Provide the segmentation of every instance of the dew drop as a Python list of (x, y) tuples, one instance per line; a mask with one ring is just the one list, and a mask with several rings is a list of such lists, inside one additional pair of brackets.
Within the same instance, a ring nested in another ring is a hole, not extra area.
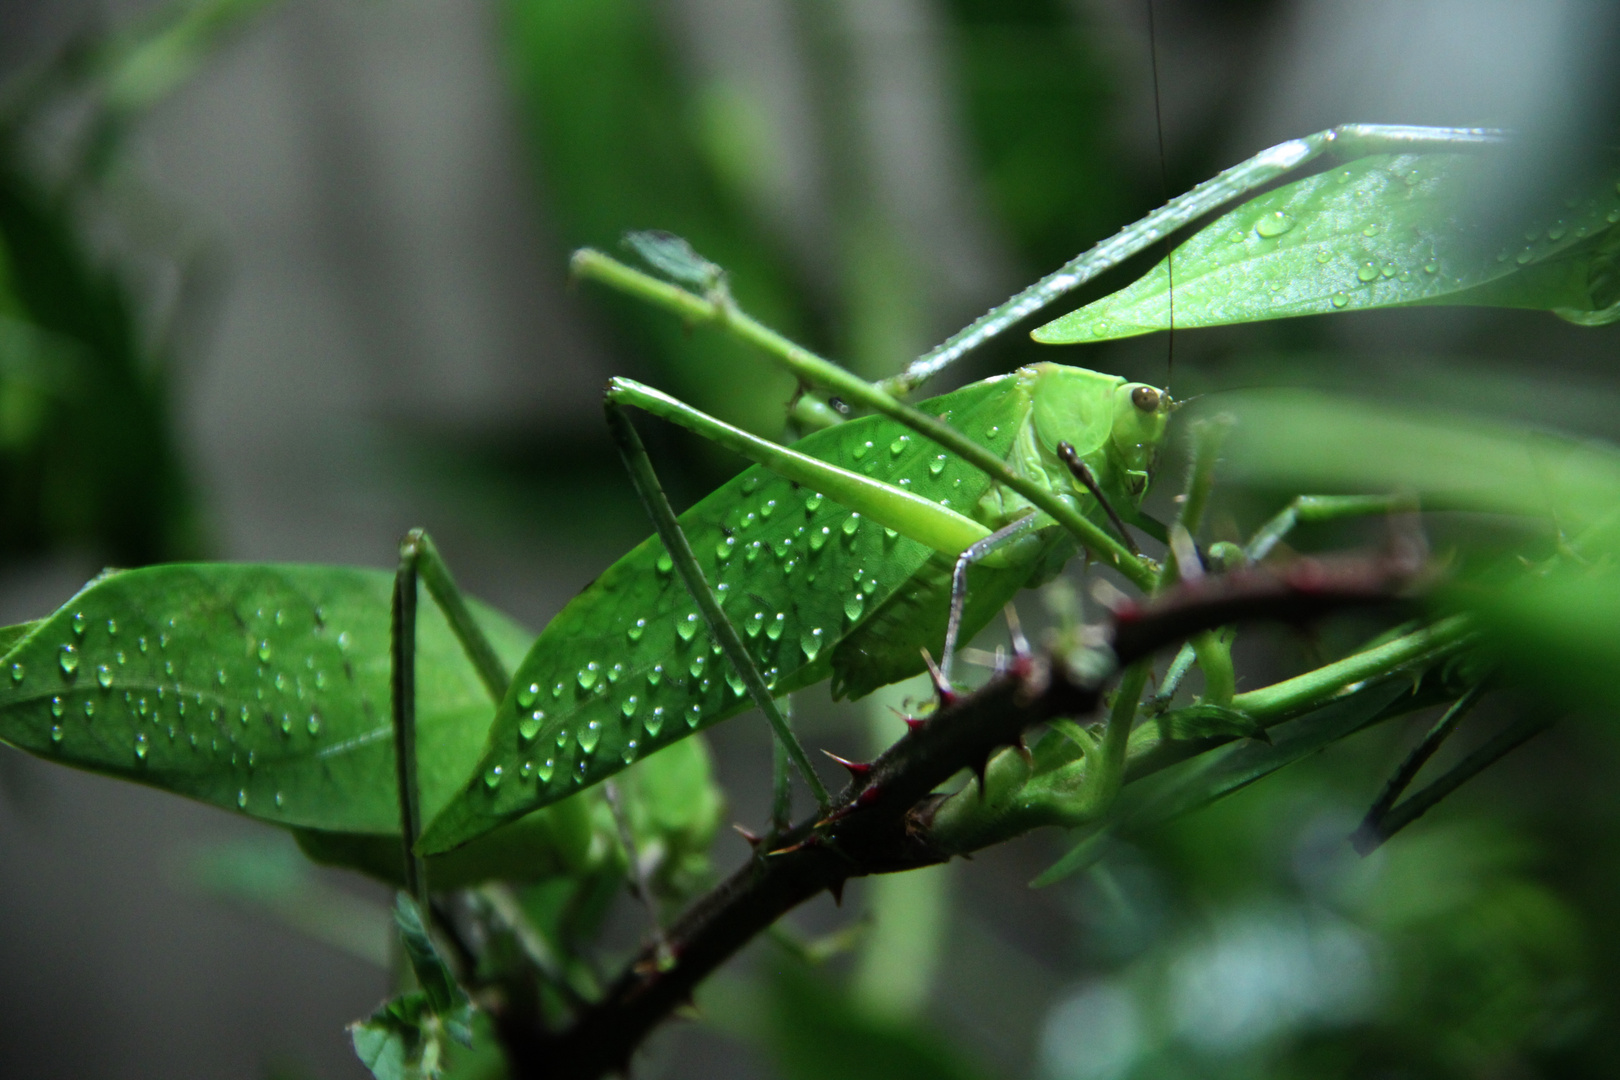
[(538, 683), (532, 682), (519, 691), (516, 697), (518, 706), (526, 709), (532, 706), (539, 694), (541, 689)]
[(593, 752), (599, 743), (601, 734), (600, 721), (592, 720), (579, 730), (578, 737), (579, 746), (584, 753), (589, 754)]
[(1560, 220), (1547, 229), (1547, 238), (1555, 242), (1562, 239), (1567, 233), (1567, 226), (1564, 222)]
[(1324, 249), (1319, 251), (1315, 257), (1318, 264), (1325, 264), (1331, 260), (1333, 254), (1329, 251)]
[(1425, 273), (1434, 274), (1438, 272), (1439, 268), (1438, 263), (1432, 260), (1424, 264), (1423, 269)]
[(856, 534), (860, 527), (860, 513), (853, 513), (842, 523), (841, 530), (846, 537), (852, 537)]
[(646, 678), (649, 686), (654, 687), (658, 686), (662, 679), (664, 670), (662, 664), (657, 664), (648, 672)]
[(702, 712), (700, 704), (694, 704), (687, 710), (686, 717), (686, 721), (690, 729), (695, 729), (699, 724), (702, 718)]
[(25, 666), (21, 662), (12, 663), (10, 671), (13, 683), (20, 684), (24, 680), (26, 672)]
[(1331, 300), (1333, 307), (1342, 309), (1349, 303), (1349, 295), (1341, 290), (1332, 295)]
[(148, 744), (146, 734), (140, 733), (135, 736), (134, 745), (134, 751), (137, 758), (143, 761), (146, 759), (148, 751)]
[(1240, 243), (1244, 240), (1244, 235), (1242, 231), (1238, 229), (1233, 229), (1228, 233), (1227, 238), (1231, 243)]
[(63, 728), (58, 724), (53, 724), (50, 729), (50, 737), (53, 743), (59, 743), (63, 740), (64, 734)]
[(1605, 218), (1608, 223), (1620, 223), (1620, 208), (1611, 209), (1606, 215)]
[(536, 773), (541, 782), (549, 782), (555, 770), (555, 758), (548, 758), (536, 768)]
[(60, 696), (53, 696), (51, 700), (50, 709), (52, 715), (59, 718), (63, 715), (64, 705)]
[(337, 640), (341, 651), (346, 651), (351, 647), (352, 639), (348, 631), (343, 631), (339, 633)]
[(767, 636), (770, 640), (775, 641), (781, 637), (785, 627), (785, 613), (778, 612), (771, 621), (767, 623), (765, 630)]
[(903, 453), (910, 441), (909, 436), (905, 435), (901, 435), (894, 440), (889, 446), (889, 451), (892, 457), (897, 457)]
[(1371, 261), (1365, 261), (1357, 271), (1358, 278), (1363, 282), (1370, 282), (1376, 279), (1379, 275), (1379, 270), (1376, 264)]
[(551, 695), (555, 698), (560, 698), (566, 689), (566, 683), (563, 681), (559, 681), (554, 684)]
[(673, 568), (673, 560), (667, 551), (659, 554), (655, 561), (655, 566), (658, 572), (663, 575), (669, 575)]
[(808, 661), (813, 661), (821, 649), (823, 633), (822, 628), (814, 628), (801, 635), (800, 641), (801, 647)]
[(1273, 238), (1288, 232), (1295, 224), (1294, 219), (1285, 212), (1278, 210), (1262, 216), (1255, 226), (1256, 233), (1263, 238)]
[(627, 765), (633, 763), (637, 758), (639, 754), (639, 741), (633, 738), (628, 740), (624, 748), (621, 752), (621, 759)]
[(1381, 276), (1387, 279), (1395, 276), (1398, 269), (1394, 263), (1386, 263), (1380, 270)]
[(1377, 236), (1380, 230), (1378, 225), (1375, 222), (1364, 227), (1362, 231), (1362, 235), (1369, 238)]
[(274, 800), (275, 806), (279, 808), (284, 805), (284, 796), (282, 792), (277, 791), (274, 796)]
[(756, 611), (747, 618), (744, 625), (744, 631), (749, 638), (757, 638), (764, 625), (765, 615), (764, 611)]
[(751, 564), (755, 562), (764, 547), (762, 542), (756, 540), (748, 545), (745, 550), (745, 559), (747, 563)]
[(121, 649), (115, 653), (115, 661), (121, 666), (126, 665), (126, 657), (123, 651)]
[(649, 737), (655, 737), (661, 729), (663, 724), (665, 711), (663, 706), (656, 706), (645, 719), (643, 725)]
[(688, 670), (693, 678), (700, 677), (706, 665), (707, 658), (701, 654), (693, 658), (688, 666)]
[(821, 494), (813, 491), (807, 498), (805, 502), (805, 509), (807, 513), (813, 513), (819, 509), (824, 500)]
[(495, 765), (490, 768), (484, 776), (484, 784), (488, 790), (493, 791), (499, 787), (503, 778), (503, 767), (499, 765)]
[(137, 637), (137, 643), (139, 651), (143, 654), (147, 653), (148, 649), (148, 643), (146, 637), (144, 635)]
[(579, 687), (583, 690), (589, 690), (597, 683), (599, 664), (595, 661), (589, 661), (586, 666), (578, 671), (576, 677)]
[(317, 735), (321, 727), (321, 721), (318, 714), (312, 712), (306, 722), (306, 729), (311, 736)]
[(887, 541), (892, 542), (898, 539), (899, 535), (898, 531), (888, 527), (884, 527), (884, 536)]
[(93, 718), (95, 711), (95, 703), (91, 700), (85, 700), (83, 707), (84, 714), (87, 719)]
[(611, 669), (607, 673), (608, 682), (616, 684), (622, 676), (625, 670), (623, 663), (615, 663)]
[(71, 623), (73, 631), (76, 635), (83, 637), (86, 627), (86, 619), (82, 612), (77, 612), (72, 616)]
[(546, 715), (543, 710), (536, 710), (521, 719), (519, 723), (519, 735), (525, 741), (533, 740), (541, 729)]
[(236, 801), (239, 808), (244, 808), (247, 806), (249, 797), (245, 788), (238, 790)]
[(809, 547), (812, 552), (819, 552), (824, 547), (827, 540), (831, 535), (832, 529), (828, 526), (823, 526), (817, 530), (812, 532), (809, 541)]
[(115, 619), (109, 618), (107, 621), (107, 631), (109, 636), (116, 636), (118, 632), (117, 624)]
[(699, 616), (696, 612), (688, 614), (685, 618), (678, 621), (676, 627), (678, 635), (683, 642), (690, 642), (694, 637), (698, 628)]
[(929, 464), (929, 469), (930, 475), (937, 477), (941, 475), (946, 466), (947, 458), (947, 454), (938, 454)]
[(634, 716), (639, 707), (640, 702), (637, 695), (630, 695), (621, 703), (621, 712), (624, 717), (628, 719)]
[(852, 456), (857, 460), (864, 458), (874, 445), (872, 441), (864, 441), (856, 445), (852, 451)]
[(769, 518), (773, 515), (777, 505), (777, 500), (771, 498), (761, 507), (760, 514), (762, 518)]
[(856, 591), (845, 598), (844, 609), (846, 616), (851, 622), (855, 622), (862, 616), (864, 609), (864, 595)]
[(1527, 249), (1520, 252), (1515, 259), (1516, 264), (1522, 266), (1527, 265), (1534, 259), (1534, 254), (1531, 250)]
[(736, 538), (732, 536), (725, 536), (716, 545), (716, 556), (718, 561), (722, 563), (729, 561), (736, 547)]
[(79, 665), (79, 657), (75, 646), (66, 644), (61, 647), (59, 658), (59, 665), (64, 675), (71, 677), (75, 675)]
[[(279, 727), (283, 735), (290, 736), (292, 728), (292, 721), (290, 715), (284, 713), (281, 717)], [(245, 717), (243, 722), (246, 723)]]
[(741, 490), (746, 494), (751, 493), (757, 489), (761, 481), (760, 473), (751, 470), (743, 479), (741, 485)]

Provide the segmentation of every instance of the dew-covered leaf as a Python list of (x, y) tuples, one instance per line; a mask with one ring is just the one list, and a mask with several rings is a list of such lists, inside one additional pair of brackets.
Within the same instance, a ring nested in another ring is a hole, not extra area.
[(1587, 185), (1549, 208), (1530, 212), (1513, 229), (1489, 219), (1478, 196), (1499, 163), (1489, 153), (1373, 155), (1281, 187), (1242, 204), (1193, 236), (1134, 284), (1038, 328), (1032, 336), (1042, 343), (1067, 344), (1122, 338), (1170, 327), (1173, 276), (1173, 325), (1186, 328), (1395, 306), (1434, 304), (1506, 306), (1552, 310), (1576, 322), (1612, 321), (1620, 292), (1613, 266), (1620, 199), (1613, 175)]
[[(91, 583), (53, 616), (31, 625), (0, 661), (0, 739), (44, 758), (144, 783), (286, 826), (397, 836), (398, 819), (389, 689), (390, 573), (341, 567), (222, 564), (176, 564), (108, 574)], [(435, 604), (419, 604), (417, 668), (419, 774), (425, 813), (447, 802), (477, 762), (495, 709)], [(474, 603), (475, 615), (508, 666), (520, 660), (531, 635), (490, 608)]]

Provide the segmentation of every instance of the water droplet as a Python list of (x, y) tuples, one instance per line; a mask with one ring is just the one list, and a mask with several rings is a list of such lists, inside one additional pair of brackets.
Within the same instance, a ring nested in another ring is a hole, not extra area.
[(627, 719), (633, 717), (638, 709), (640, 703), (639, 698), (635, 695), (630, 695), (621, 703), (621, 713)]
[(897, 457), (903, 453), (910, 441), (909, 435), (901, 435), (891, 442), (889, 449), (891, 456)]
[(762, 518), (770, 518), (774, 513), (777, 503), (776, 499), (770, 499), (761, 507), (760, 514)]
[(663, 706), (656, 706), (646, 718), (643, 725), (649, 737), (655, 737), (659, 732), (663, 724), (665, 711)]
[(687, 667), (691, 675), (695, 678), (701, 676), (707, 662), (707, 658), (701, 654), (693, 658)]
[(845, 598), (844, 609), (847, 618), (852, 622), (858, 621), (864, 610), (864, 595), (856, 591)]
[(516, 698), (519, 707), (527, 709), (532, 706), (539, 694), (541, 688), (537, 682), (532, 682), (519, 691)]
[(841, 530), (846, 537), (852, 537), (856, 534), (860, 527), (860, 513), (853, 513), (842, 523)]
[(1244, 238), (1244, 233), (1239, 229), (1233, 229), (1228, 233), (1227, 238), (1231, 243), (1241, 243)]
[(1348, 305), (1349, 299), (1348, 294), (1342, 291), (1332, 294), (1331, 301), (1333, 307), (1341, 309)]
[(570, 736), (566, 729), (560, 729), (556, 736), (556, 744), (559, 749), (566, 745)]
[(218, 685), (222, 686), (226, 685), (227, 679), (227, 672), (222, 668), (216, 670), (216, 677)]
[(317, 735), (321, 727), (321, 721), (318, 714), (314, 713), (309, 715), (306, 724), (306, 729), (311, 736)]
[(60, 743), (64, 737), (64, 731), (60, 724), (53, 724), (50, 729), (50, 737), (53, 743)]
[(747, 545), (745, 552), (745, 561), (750, 564), (756, 561), (764, 546), (762, 542), (757, 540)]
[(809, 541), (809, 547), (812, 552), (819, 552), (824, 546), (827, 540), (831, 535), (832, 531), (829, 526), (822, 526), (817, 530), (812, 532)]
[(814, 628), (801, 635), (800, 641), (801, 647), (808, 661), (813, 661), (819, 653), (822, 643), (823, 632), (821, 628)]
[[(292, 721), (289, 714), (283, 713), (280, 719), (279, 727), (283, 735), (290, 736), (292, 728)], [(246, 723), (246, 715), (247, 710), (244, 708), (244, 717), (243, 722)]]
[(615, 663), (612, 668), (607, 672), (608, 683), (617, 683), (624, 673), (624, 665), (621, 663)]
[(118, 632), (117, 624), (115, 619), (109, 618), (107, 621), (107, 631), (109, 636), (116, 636)]
[(75, 675), (79, 665), (79, 659), (76, 647), (70, 644), (66, 644), (61, 647), (59, 658), (59, 665), (64, 675), (71, 677)]
[(493, 791), (499, 787), (503, 778), (503, 767), (499, 765), (494, 765), (486, 773), (484, 777), (484, 784), (488, 790)]
[(592, 720), (578, 731), (578, 742), (582, 751), (587, 754), (592, 753), (599, 743), (601, 734), (600, 721)]
[(656, 687), (661, 682), (664, 670), (662, 664), (657, 664), (648, 672), (646, 678), (649, 686)]
[(542, 782), (549, 782), (554, 772), (555, 766), (555, 758), (548, 758), (536, 768), (537, 775)]
[(1377, 236), (1380, 230), (1378, 225), (1375, 222), (1364, 227), (1362, 231), (1362, 235), (1369, 238)]
[(628, 740), (624, 748), (621, 753), (621, 759), (627, 765), (631, 764), (637, 759), (639, 752), (639, 741), (633, 738)]
[(597, 683), (599, 664), (595, 661), (589, 661), (586, 666), (578, 671), (576, 677), (579, 687), (583, 690), (589, 690)]
[(59, 718), (63, 715), (64, 707), (63, 702), (60, 696), (53, 696), (51, 699), (50, 710), (52, 715)]
[(1414, 279), (1412, 273), (1407, 270), (1402, 270), (1397, 276), (1397, 280), (1404, 283), (1409, 283)]
[(1396, 265), (1392, 263), (1386, 263), (1380, 270), (1382, 277), (1387, 279), (1395, 276), (1398, 269)]
[(702, 716), (702, 711), (701, 706), (697, 704), (693, 704), (687, 711), (686, 716), (686, 721), (689, 728), (695, 729), (700, 723)]
[(698, 628), (699, 616), (696, 612), (688, 614), (685, 618), (678, 621), (676, 625), (677, 633), (683, 642), (690, 642), (695, 635)]
[(942, 453), (936, 456), (929, 464), (929, 470), (931, 476), (939, 477), (946, 467), (947, 455)]
[(91, 700), (85, 700), (83, 707), (84, 716), (88, 719), (93, 718), (95, 711), (95, 703)]
[(1547, 238), (1552, 241), (1557, 241), (1562, 239), (1566, 235), (1568, 230), (1566, 223), (1560, 220), (1547, 229)]
[(249, 797), (245, 788), (238, 790), (236, 801), (239, 808), (244, 808), (247, 806)]
[(1606, 215), (1605, 218), (1608, 223), (1620, 223), (1620, 208), (1611, 209)]
[(519, 735), (525, 742), (533, 740), (539, 732), (545, 719), (545, 713), (541, 710), (536, 710), (521, 719), (519, 723)]
[(1323, 249), (1317, 252), (1315, 257), (1318, 264), (1325, 264), (1330, 261), (1332, 257), (1332, 253), (1328, 249)]
[(765, 630), (767, 636), (770, 640), (775, 641), (781, 638), (785, 625), (785, 613), (778, 612), (771, 621), (767, 623)]
[(126, 657), (123, 651), (121, 649), (115, 653), (115, 661), (121, 666), (126, 665)]
[(19, 684), (24, 680), (26, 672), (25, 666), (19, 662), (11, 664), (11, 678), (14, 683)]
[(1424, 272), (1430, 274), (1434, 274), (1438, 272), (1439, 268), (1438, 263), (1432, 260), (1425, 263), (1423, 267)]
[(744, 631), (749, 638), (757, 638), (764, 625), (765, 615), (764, 611), (756, 611), (748, 617), (744, 624)]
[(104, 689), (110, 689), (114, 679), (112, 670), (106, 665), (98, 665), (96, 669), (96, 679), (98, 684)]
[(874, 445), (872, 441), (865, 441), (856, 445), (852, 451), (852, 456), (857, 460), (864, 458), (867, 453), (872, 449)]
[(149, 714), (149, 706), (147, 697), (143, 696), (138, 699), (137, 708), (138, 715), (144, 718)]
[(1293, 218), (1281, 210), (1277, 210), (1262, 216), (1255, 226), (1256, 233), (1263, 238), (1274, 238), (1287, 232), (1294, 226), (1295, 222)]
[(137, 643), (139, 651), (143, 654), (147, 653), (148, 649), (148, 643), (146, 638), (144, 635), (137, 638)]
[(1531, 250), (1527, 249), (1520, 252), (1515, 259), (1516, 264), (1522, 266), (1527, 265), (1534, 259), (1534, 254)]
[(274, 796), (274, 800), (275, 806), (279, 808), (284, 805), (284, 796), (282, 792), (277, 791)]
[(343, 631), (339, 633), (337, 640), (341, 651), (347, 651), (352, 643), (352, 639), (348, 631)]
[(725, 676), (726, 681), (732, 690), (735, 696), (741, 698), (746, 692), (746, 683), (742, 676), (734, 670), (728, 670)]
[(655, 566), (659, 574), (667, 575), (670, 574), (673, 568), (673, 561), (671, 556), (666, 551), (660, 553), (655, 560)]
[(805, 502), (805, 509), (807, 513), (813, 513), (820, 508), (824, 500), (821, 494), (813, 491), (807, 498)]
[(758, 471), (750, 470), (744, 477), (741, 483), (741, 490), (746, 494), (751, 493), (757, 489), (761, 481), (761, 477)]
[(723, 563), (729, 561), (735, 549), (737, 539), (733, 536), (725, 536), (716, 545), (716, 556), (719, 562)]
[(898, 531), (888, 527), (884, 527), (884, 536), (887, 541), (892, 542), (898, 539), (899, 535)]
[(1376, 279), (1379, 275), (1379, 270), (1376, 264), (1371, 261), (1365, 261), (1357, 271), (1358, 278), (1363, 282), (1370, 282)]
[(134, 745), (134, 751), (137, 758), (143, 761), (146, 759), (148, 751), (148, 744), (146, 735), (143, 733), (139, 733), (135, 736)]
[(86, 627), (86, 619), (82, 612), (77, 612), (72, 616), (71, 623), (73, 631), (76, 635), (81, 636), (84, 634)]
[(555, 698), (560, 698), (566, 689), (566, 683), (563, 681), (559, 681), (554, 684), (551, 695)]

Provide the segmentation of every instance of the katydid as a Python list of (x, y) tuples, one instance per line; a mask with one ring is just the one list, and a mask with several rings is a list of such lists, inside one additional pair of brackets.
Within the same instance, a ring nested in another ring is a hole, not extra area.
[[(1027, 530), (990, 550), (972, 568), (962, 627), (971, 636), (1020, 589), (1051, 577), (1075, 550), (1075, 541), (1025, 500), (950, 453), (885, 416), (864, 417), (815, 433), (786, 448), (745, 434), (640, 384), (614, 379), (608, 397), (684, 424), (759, 462), (681, 515), (680, 525), (724, 610), (775, 695), (831, 678), (835, 697), (855, 697), (923, 670), (922, 650), (939, 650), (946, 639), (949, 596), (957, 558), (1006, 526), (1028, 520)], [(428, 828), (423, 847), (437, 851), (603, 779), (662, 746), (739, 712), (748, 704), (743, 675), (727, 663), (661, 541), (654, 536), (613, 565), (551, 621), (519, 668), (494, 724), (475, 798), (459, 800)], [(1064, 463), (1061, 447), (1079, 459), (1112, 509), (1134, 519), (1150, 480), (1170, 409), (1169, 396), (1150, 386), (1077, 368), (1042, 363), (921, 403), (920, 408), (980, 441), (1023, 476), (1051, 490), (1106, 529), (1109, 520), (1098, 500)]]

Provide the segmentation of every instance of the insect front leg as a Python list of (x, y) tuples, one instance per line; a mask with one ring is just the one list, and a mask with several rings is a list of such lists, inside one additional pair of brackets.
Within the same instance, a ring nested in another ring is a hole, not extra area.
[(948, 621), (940, 665), (941, 679), (946, 686), (950, 685), (951, 672), (967, 597), (967, 576), (970, 566), (998, 552), (1002, 552), (1025, 538), (1034, 530), (1037, 516), (1032, 512), (970, 546), (958, 556), (953, 570)]

